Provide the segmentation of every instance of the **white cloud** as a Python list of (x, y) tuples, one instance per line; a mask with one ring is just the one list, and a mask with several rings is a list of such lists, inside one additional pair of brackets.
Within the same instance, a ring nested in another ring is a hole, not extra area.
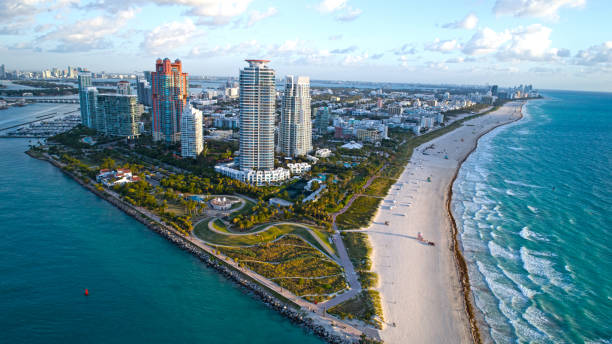
[(580, 50), (575, 56), (573, 60), (575, 64), (587, 66), (605, 66), (609, 67), (612, 66), (612, 41), (607, 41), (598, 45), (592, 46), (585, 50)]
[(321, 13), (326, 14), (336, 13), (335, 20), (342, 21), (346, 22), (355, 20), (357, 18), (362, 14), (362, 10), (358, 8), (354, 8), (348, 5), (348, 0), (323, 0), (314, 8)]
[(267, 18), (271, 17), (277, 14), (278, 10), (274, 7), (270, 7), (264, 12), (260, 12), (256, 10), (254, 10), (249, 14), (249, 18), (247, 23), (247, 27), (252, 27), (255, 23)]
[(392, 50), (392, 52), (396, 55), (412, 55), (416, 53), (417, 51), (415, 47), (411, 44), (407, 43), (400, 47)]
[(352, 21), (356, 19), (362, 14), (362, 10), (357, 8), (347, 7), (346, 11), (336, 16), (336, 20), (341, 21), (346, 21), (344, 22)]
[(448, 70), (448, 66), (441, 62), (430, 62), (426, 64), (427, 68), (435, 70)]
[(551, 41), (549, 37), (552, 31), (550, 28), (538, 24), (534, 24), (526, 27), (518, 27), (510, 32), (511, 37), (508, 42), (499, 50), (497, 54), (500, 59), (511, 59), (537, 61), (549, 61), (557, 58), (558, 49), (551, 48)]
[(354, 65), (363, 62), (369, 58), (369, 54), (367, 52), (360, 55), (348, 55), (343, 59), (342, 64), (343, 65)]
[(475, 33), (468, 42), (463, 45), (462, 52), (468, 55), (482, 55), (493, 54), (500, 60), (544, 61), (554, 61), (567, 54), (565, 49), (552, 48), (550, 39), (551, 29), (540, 24), (534, 24), (526, 27), (520, 26), (516, 28), (504, 31), (499, 33), (489, 28), (484, 28)]
[(198, 30), (194, 23), (189, 19), (182, 21), (169, 22), (156, 27), (148, 33), (146, 35), (141, 45), (141, 47), (151, 54), (156, 55), (171, 52), (183, 46), (198, 34)]
[(425, 45), (425, 50), (434, 51), (443, 53), (447, 53), (452, 52), (452, 51), (461, 49), (461, 45), (456, 41), (458, 40), (445, 40), (441, 41), (440, 39), (436, 38), (434, 41)]
[(461, 29), (466, 29), (470, 30), (475, 29), (478, 23), (478, 18), (475, 14), (471, 13), (467, 15), (467, 16), (460, 20), (449, 23), (443, 25), (444, 28)]
[(322, 13), (331, 13), (342, 9), (346, 7), (347, 5), (347, 0), (322, 0), (316, 7), (317, 10)]
[(330, 52), (333, 54), (344, 54), (353, 52), (357, 50), (358, 48), (358, 47), (353, 45), (349, 47), (341, 49), (335, 49)]
[(136, 11), (132, 9), (128, 9), (111, 16), (106, 15), (80, 20), (72, 24), (58, 26), (53, 30), (37, 38), (37, 44), (42, 45), (48, 43), (59, 42), (51, 51), (62, 52), (87, 51), (97, 49), (103, 49), (112, 47), (112, 44), (106, 39), (110, 36), (116, 33), (126, 25), (128, 21), (134, 17)]
[(337, 35), (332, 35), (328, 37), (328, 39), (333, 41), (342, 39), (343, 36), (340, 34), (335, 34)]
[(497, 15), (511, 15), (517, 17), (542, 17), (552, 19), (558, 19), (558, 11), (564, 7), (572, 8), (584, 6), (587, 0), (497, 0), (492, 11)]
[(510, 39), (511, 35), (508, 30), (498, 33), (489, 28), (483, 28), (474, 34), (468, 42), (464, 44), (462, 50), (465, 54), (472, 55), (479, 55), (488, 54), (496, 51), (499, 47)]
[(252, 0), (128, 0), (100, 0), (77, 7), (84, 9), (98, 9), (110, 12), (118, 12), (130, 6), (153, 4), (161, 6), (177, 6), (185, 8), (184, 15), (197, 17), (196, 24), (216, 26), (228, 24), (237, 17), (245, 13)]

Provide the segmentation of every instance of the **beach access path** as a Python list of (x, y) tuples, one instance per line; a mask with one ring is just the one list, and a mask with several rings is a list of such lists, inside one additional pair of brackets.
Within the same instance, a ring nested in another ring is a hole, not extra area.
[[(396, 184), (392, 186), (381, 204), (373, 222), (365, 231), (369, 235), (373, 248), (373, 270), (381, 277), (378, 289), (381, 293), (385, 323), (381, 336), (385, 343), (468, 343), (473, 342), (452, 244), (452, 228), (446, 205), (449, 188), (460, 163), (474, 148), (479, 137), (496, 127), (519, 119), (522, 102), (510, 102), (493, 112), (465, 122), (458, 128), (416, 148), (409, 162)], [(419, 231), (426, 240), (434, 241), (435, 246), (429, 246), (416, 239)]]

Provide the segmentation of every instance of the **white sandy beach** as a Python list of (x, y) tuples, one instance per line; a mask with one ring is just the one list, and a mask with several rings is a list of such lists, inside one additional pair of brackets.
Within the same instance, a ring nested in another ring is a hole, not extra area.
[[(522, 102), (511, 102), (494, 112), (464, 123), (461, 127), (417, 148), (397, 183), (391, 188), (372, 224), (367, 230), (373, 246), (373, 270), (379, 274), (380, 282), (378, 289), (381, 293), (386, 326), (381, 332), (382, 339), (387, 343), (470, 343), (472, 339), (451, 244), (451, 224), (446, 207), (447, 194), (452, 179), (461, 161), (468, 155), (481, 135), (495, 127), (519, 118)], [(425, 239), (435, 242), (435, 246), (428, 246), (416, 240), (418, 231), (422, 233)], [(432, 182), (426, 181), (429, 176)], [(425, 149), (433, 144), (433, 148)]]

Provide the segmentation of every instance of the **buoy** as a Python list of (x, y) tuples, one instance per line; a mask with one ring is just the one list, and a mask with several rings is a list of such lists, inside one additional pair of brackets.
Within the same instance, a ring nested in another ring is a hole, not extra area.
[(87, 296), (88, 296), (88, 289), (85, 289), (84, 295)]

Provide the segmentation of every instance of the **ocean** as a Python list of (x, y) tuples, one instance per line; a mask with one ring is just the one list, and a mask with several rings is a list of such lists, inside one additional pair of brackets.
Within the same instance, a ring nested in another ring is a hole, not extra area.
[(495, 343), (612, 343), (612, 218), (612, 93), (599, 93), (548, 91), (543, 93), (545, 99), (529, 101), (523, 109), (524, 119), (497, 129), (482, 138), (477, 149), (464, 163), (454, 184), (452, 208), (458, 225), (462, 247), (467, 261), (476, 306), (483, 316), (484, 328)]
[[(24, 153), (28, 146), (28, 139), (0, 139), (0, 266), (0, 343), (255, 343), (324, 343), (312, 334), (290, 322), (190, 254), (180, 249), (119, 210), (89, 192), (48, 163), (31, 158)], [(0, 111), (0, 121), (7, 123), (29, 117), (29, 112), (41, 110), (39, 105), (20, 108), (23, 113)], [(86, 288), (90, 296), (83, 296)]]

